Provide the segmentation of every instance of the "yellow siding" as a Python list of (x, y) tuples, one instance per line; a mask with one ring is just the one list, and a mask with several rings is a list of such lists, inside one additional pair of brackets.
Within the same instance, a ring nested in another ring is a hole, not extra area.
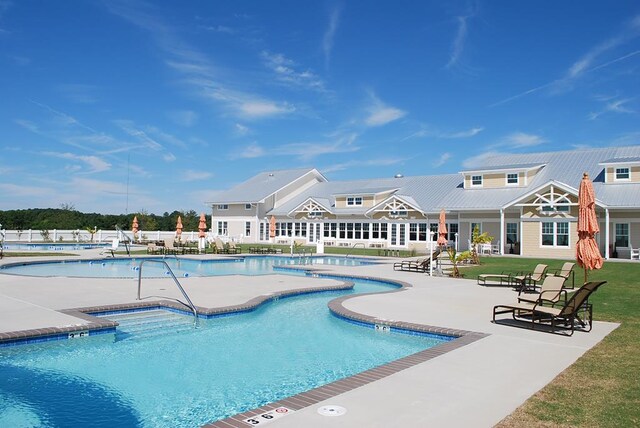
[(503, 173), (499, 174), (485, 174), (483, 177), (483, 188), (497, 188), (506, 187), (506, 175)]
[(630, 174), (631, 182), (640, 182), (640, 166), (630, 167)]
[(569, 248), (564, 248), (541, 246), (541, 226), (540, 222), (531, 221), (529, 222), (524, 222), (522, 226), (521, 253), (524, 256), (551, 258), (566, 258), (568, 259), (575, 258), (575, 242), (577, 235), (576, 222), (569, 222)]

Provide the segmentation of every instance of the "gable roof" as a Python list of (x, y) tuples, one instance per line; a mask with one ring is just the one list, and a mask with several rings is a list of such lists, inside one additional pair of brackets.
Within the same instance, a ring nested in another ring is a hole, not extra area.
[(327, 179), (314, 168), (304, 168), (302, 169), (274, 170), (260, 173), (228, 190), (216, 194), (212, 201), (206, 204), (220, 204), (260, 202), (295, 181), (309, 174), (314, 173), (322, 182)]

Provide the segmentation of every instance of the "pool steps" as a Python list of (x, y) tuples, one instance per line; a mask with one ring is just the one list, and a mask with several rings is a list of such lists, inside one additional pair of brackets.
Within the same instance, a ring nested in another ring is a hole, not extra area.
[(193, 331), (194, 329), (193, 322), (191, 317), (160, 309), (148, 311), (123, 313), (106, 315), (99, 316), (119, 323), (115, 336), (116, 341), (123, 340), (142, 340), (165, 335), (169, 332), (174, 333)]

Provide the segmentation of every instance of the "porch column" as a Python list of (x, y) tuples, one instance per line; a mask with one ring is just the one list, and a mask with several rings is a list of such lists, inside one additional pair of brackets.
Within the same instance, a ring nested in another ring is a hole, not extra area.
[(500, 234), (499, 249), (499, 253), (500, 255), (504, 255), (504, 234), (505, 230), (504, 219), (504, 209), (500, 209)]
[(608, 260), (610, 257), (609, 250), (609, 246), (610, 238), (609, 236), (610, 232), (610, 228), (609, 221), (610, 223), (609, 213), (609, 209), (605, 207), (605, 254), (604, 258)]

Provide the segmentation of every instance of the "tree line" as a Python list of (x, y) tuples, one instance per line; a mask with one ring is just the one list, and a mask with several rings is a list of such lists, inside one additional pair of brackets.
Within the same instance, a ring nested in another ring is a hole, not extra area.
[[(96, 228), (100, 230), (112, 230), (117, 226), (124, 230), (130, 230), (134, 217), (137, 217), (140, 230), (153, 231), (157, 230), (166, 231), (175, 230), (178, 216), (180, 216), (183, 224), (183, 232), (198, 231), (200, 214), (193, 210), (166, 212), (162, 215), (151, 214), (144, 211), (136, 213), (115, 215), (94, 213), (83, 213), (71, 208), (44, 208), (0, 211), (0, 222), (2, 229), (15, 230), (51, 230), (55, 229), (64, 230), (87, 230)], [(211, 216), (206, 214), (207, 225), (211, 224)]]

